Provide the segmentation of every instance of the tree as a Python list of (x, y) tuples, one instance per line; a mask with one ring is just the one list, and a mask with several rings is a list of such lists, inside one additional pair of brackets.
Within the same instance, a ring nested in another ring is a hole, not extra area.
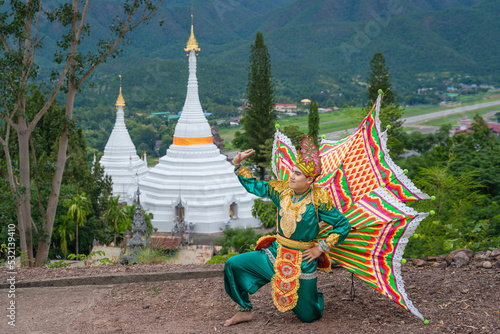
[(285, 127), (282, 131), (291, 141), (295, 148), (299, 148), (300, 144), (301, 141), (305, 134), (300, 131), (298, 126), (294, 125), (290, 125)]
[(105, 220), (108, 225), (114, 232), (114, 245), (116, 246), (117, 233), (120, 227), (124, 226), (128, 226), (130, 219), (124, 209), (120, 206), (119, 201), (119, 196), (110, 200), (108, 209), (104, 216)]
[(309, 106), (308, 125), (308, 135), (309, 135), (313, 138), (316, 145), (318, 145), (319, 125), (319, 121), (318, 104), (316, 101), (312, 101)]
[(90, 204), (88, 200), (85, 196), (85, 193), (79, 194), (70, 202), (66, 203), (68, 207), (68, 211), (66, 217), (70, 220), (75, 223), (76, 227), (76, 255), (78, 255), (78, 227), (84, 225), (87, 216), (90, 211), (89, 204)]
[(263, 152), (265, 149), (267, 140), (272, 138), (275, 130), (275, 122), (277, 115), (274, 109), (275, 88), (272, 83), (270, 56), (267, 47), (264, 43), (264, 39), (262, 33), (258, 32), (255, 40), (255, 44), (251, 46), (250, 65), (248, 69), (247, 98), (248, 102), (245, 110), (245, 114), (241, 121), (244, 129), (244, 133), (239, 133), (236, 142), (241, 149), (254, 148), (255, 151), (250, 160), (257, 164), (261, 180), (265, 177), (265, 168), (269, 165), (270, 161)]
[[(449, 169), (451, 161), (445, 167), (439, 166), (421, 169), (420, 175), (416, 180), (417, 186), (424, 191), (436, 197), (435, 201), (422, 201), (414, 205), (422, 212), (434, 210), (435, 215), (423, 220), (417, 230), (416, 238), (412, 239), (408, 246), (407, 253), (414, 256), (446, 254), (455, 248), (468, 248), (477, 251), (491, 246), (489, 237), (492, 231), (487, 221), (475, 221), (469, 216), (485, 203), (486, 196), (480, 194), (479, 190), (485, 187), (476, 181), (477, 173), (469, 170), (458, 176), (453, 175)], [(475, 227), (481, 229), (472, 232)]]
[[(42, 265), (48, 256), (67, 154), (67, 150), (73, 115), (75, 96), (98, 66), (105, 62), (110, 56), (114, 57), (122, 51), (118, 47), (128, 33), (150, 18), (166, 0), (126, 0), (123, 5), (123, 13), (117, 16), (108, 29), (113, 37), (107, 40), (99, 40), (96, 46), (85, 45), (85, 37), (90, 35), (91, 27), (86, 21), (91, 0), (80, 1), (76, 0), (61, 1), (55, 9), (42, 13), (42, 0), (11, 0), (10, 10), (0, 13), (0, 68), (9, 70), (2, 70), (0, 76), (0, 96), (1, 100), (0, 117), (6, 124), (4, 134), (0, 139), (6, 160), (6, 166), (11, 193), (16, 203), (19, 235), (21, 250), (27, 254), (27, 258), (23, 265)], [(57, 159), (52, 180), (52, 188), (47, 205), (42, 214), (42, 232), (38, 237), (38, 247), (35, 260), (33, 249), (34, 245), (32, 231), (35, 225), (33, 220), (31, 206), (30, 139), (35, 129), (54, 101), (56, 95), (62, 91), (66, 96), (65, 117), (62, 131), (58, 139)], [(26, 100), (30, 83), (37, 79), (38, 71), (36, 53), (42, 46), (38, 31), (38, 26), (50, 23), (60, 25), (61, 30), (65, 30), (57, 44), (57, 50), (54, 55), (55, 69), (52, 71), (50, 89), (44, 105), (31, 119), (26, 112)], [(17, 161), (13, 161), (9, 138), (13, 130), (17, 135)], [(97, 51), (82, 53), (81, 48)]]
[(65, 214), (64, 216), (62, 216), (59, 224), (54, 228), (54, 232), (59, 236), (60, 242), (60, 247), (63, 252), (65, 259), (68, 251), (68, 241), (71, 241), (75, 239), (74, 227), (73, 227), (71, 218), (70, 220)]
[(379, 94), (378, 90), (382, 90), (384, 92), (382, 104), (384, 105), (390, 105), (395, 104), (395, 98), (394, 94), (392, 90), (392, 85), (390, 81), (391, 77), (389, 70), (386, 66), (385, 59), (381, 53), (375, 53), (370, 63), (371, 73), (370, 71), (368, 82), (369, 85), (367, 94), (371, 105), (374, 104)]
[(379, 90), (383, 92), (380, 114), (380, 118), (383, 128), (388, 128), (388, 146), (392, 155), (398, 155), (403, 153), (405, 137), (403, 131), (401, 118), (403, 110), (395, 101), (395, 95), (392, 89), (392, 85), (390, 81), (391, 77), (389, 70), (386, 66), (384, 56), (380, 53), (375, 53), (370, 63), (371, 72), (369, 74), (368, 84), (369, 84), (367, 95), (368, 95), (368, 110), (365, 109), (365, 115), (375, 102), (379, 94)]
[(476, 116), (472, 127), (474, 131), (470, 133), (460, 133), (449, 138), (449, 127), (443, 127), (434, 137), (434, 146), (428, 151), (423, 150), (423, 154), (398, 161), (398, 165), (408, 170), (410, 179), (414, 180), (418, 188), (435, 197), (435, 201), (423, 201), (411, 204), (421, 212), (435, 210), (435, 215), (425, 219), (417, 230), (417, 237), (411, 239), (407, 249), (412, 256), (430, 255), (447, 253), (454, 248), (468, 248), (472, 250), (482, 250), (499, 245), (500, 239), (500, 180), (497, 176), (500, 172), (500, 140), (493, 135), (481, 117)]

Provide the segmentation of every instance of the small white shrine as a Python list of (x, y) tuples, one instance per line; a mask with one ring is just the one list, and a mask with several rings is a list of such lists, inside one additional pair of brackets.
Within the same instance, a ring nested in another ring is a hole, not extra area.
[(122, 90), (120, 86), (120, 91), (116, 103), (117, 112), (115, 125), (109, 138), (104, 150), (104, 154), (100, 160), (101, 167), (103, 166), (105, 173), (111, 177), (113, 184), (113, 188), (112, 192), (114, 197), (120, 196), (120, 202), (126, 202), (132, 204), (139, 180), (145, 177), (148, 171), (147, 162), (145, 155), (142, 160), (137, 154), (136, 148), (131, 139), (125, 124), (124, 113), (125, 101), (122, 95)]
[(179, 221), (186, 222), (194, 233), (218, 233), (227, 226), (236, 227), (260, 227), (260, 222), (252, 216), (251, 211), (255, 197), (247, 192), (240, 184), (234, 172), (234, 167), (230, 164), (213, 143), (211, 129), (204, 115), (199, 99), (196, 72), (196, 53), (200, 51), (191, 24), (191, 33), (186, 48), (189, 64), (189, 74), (187, 90), (187, 94), (181, 116), (176, 127), (172, 144), (156, 166), (150, 169), (148, 174), (145, 178), (140, 180), (141, 202), (146, 209), (153, 214), (152, 222), (159, 232), (171, 232)]

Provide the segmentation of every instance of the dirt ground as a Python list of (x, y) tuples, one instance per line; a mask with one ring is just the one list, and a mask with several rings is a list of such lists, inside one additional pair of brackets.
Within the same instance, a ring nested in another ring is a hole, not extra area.
[[(15, 329), (8, 325), (4, 315), (0, 319), (0, 333), (227, 333), (462, 333), (500, 333), (500, 270), (477, 268), (471, 265), (461, 268), (449, 268), (416, 267), (408, 263), (402, 267), (406, 290), (414, 304), (430, 323), (426, 326), (420, 320), (375, 291), (356, 278), (354, 279), (356, 296), (354, 301), (350, 301), (351, 274), (340, 268), (319, 275), (318, 285), (325, 295), (325, 308), (323, 318), (310, 324), (301, 323), (292, 312), (280, 313), (272, 304), (269, 284), (251, 297), (255, 312), (255, 320), (225, 329), (221, 324), (237, 311), (233, 303), (225, 293), (222, 278), (99, 286), (85, 286), (58, 288), (25, 288), (16, 290), (17, 319)], [(124, 266), (119, 265), (96, 268), (19, 269), (18, 280), (87, 275), (102, 275), (119, 272), (154, 272), (192, 270), (212, 270), (221, 269), (223, 265), (171, 266), (154, 265)], [(0, 304), (4, 314), (7, 301), (7, 290), (0, 290)]]

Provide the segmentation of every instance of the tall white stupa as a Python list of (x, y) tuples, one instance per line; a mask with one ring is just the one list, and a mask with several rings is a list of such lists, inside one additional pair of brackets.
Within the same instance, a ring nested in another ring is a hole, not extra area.
[(189, 74), (186, 100), (174, 134), (173, 144), (167, 149), (166, 155), (162, 157), (157, 165), (151, 169), (146, 177), (140, 181), (141, 204), (153, 214), (152, 224), (161, 232), (171, 232), (176, 220), (182, 219), (189, 224), (194, 224), (194, 233), (217, 233), (227, 226), (236, 227), (256, 227), (261, 225), (252, 215), (251, 210), (255, 197), (247, 192), (240, 184), (234, 172), (234, 167), (230, 164), (213, 143), (211, 129), (204, 115), (199, 99), (196, 72), (196, 53), (200, 51), (191, 25), (191, 34), (184, 50), (188, 53), (189, 69)]
[(147, 159), (141, 160), (137, 154), (135, 146), (132, 141), (125, 125), (124, 113), (125, 101), (122, 95), (122, 89), (120, 83), (120, 91), (116, 103), (117, 112), (115, 125), (109, 138), (104, 150), (104, 154), (100, 160), (100, 163), (103, 167), (107, 175), (111, 176), (113, 184), (113, 197), (120, 196), (120, 202), (132, 203), (139, 180), (145, 177), (148, 171), (147, 163)]

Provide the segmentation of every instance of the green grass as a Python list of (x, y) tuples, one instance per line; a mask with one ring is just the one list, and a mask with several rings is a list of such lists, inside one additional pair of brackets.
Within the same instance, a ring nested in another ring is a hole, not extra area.
[[(360, 108), (351, 108), (347, 109), (343, 109), (326, 113), (320, 114), (320, 134), (343, 130), (350, 128), (354, 126), (353, 122), (350, 117), (351, 110), (358, 112), (362, 109)], [(278, 119), (277, 122), (280, 126), (281, 130), (290, 125), (294, 125), (298, 126), (300, 131), (307, 134), (308, 120), (308, 115), (287, 117)], [(233, 140), (236, 131), (243, 131), (243, 126), (232, 126), (234, 127), (218, 129), (220, 136), (227, 142)]]
[(148, 167), (152, 167), (156, 165), (157, 164), (158, 164), (160, 158), (158, 157), (148, 157), (147, 160)]

